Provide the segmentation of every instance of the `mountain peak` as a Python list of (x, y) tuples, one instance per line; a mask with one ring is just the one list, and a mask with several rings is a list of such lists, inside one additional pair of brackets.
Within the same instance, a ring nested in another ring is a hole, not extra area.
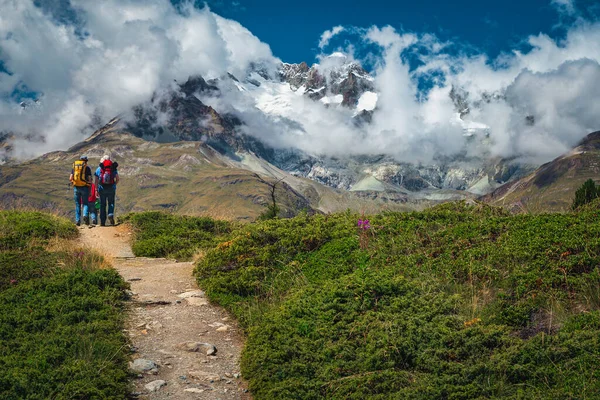
[(181, 92), (185, 93), (187, 97), (188, 96), (192, 95), (197, 92), (205, 92), (218, 91), (219, 89), (214, 85), (207, 83), (202, 76), (198, 75), (194, 76), (190, 76), (186, 82), (180, 85), (179, 85)]
[[(298, 90), (302, 88), (302, 92), (314, 100), (322, 100), (326, 104), (340, 104), (351, 108), (356, 107), (360, 98), (364, 93), (374, 91), (374, 80), (367, 71), (363, 69), (361, 65), (342, 53), (337, 52), (328, 56), (319, 64), (314, 64), (309, 68), (307, 63), (303, 62), (299, 64), (282, 64), (280, 71), (280, 76), (283, 81), (289, 83), (292, 90)], [(343, 100), (337, 102), (338, 97)]]
[(339, 52), (335, 52), (327, 56), (329, 58), (347, 58), (347, 55), (343, 53)]
[(582, 150), (589, 150), (600, 149), (600, 130), (589, 134), (579, 142), (578, 147)]

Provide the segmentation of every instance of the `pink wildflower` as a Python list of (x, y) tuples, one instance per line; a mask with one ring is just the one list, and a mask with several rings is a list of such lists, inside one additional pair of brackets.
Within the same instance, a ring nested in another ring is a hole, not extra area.
[(360, 218), (362, 219), (358, 219), (357, 225), (359, 232), (359, 240), (361, 249), (365, 250), (368, 246), (369, 239), (367, 231), (371, 228), (369, 219), (364, 219)]

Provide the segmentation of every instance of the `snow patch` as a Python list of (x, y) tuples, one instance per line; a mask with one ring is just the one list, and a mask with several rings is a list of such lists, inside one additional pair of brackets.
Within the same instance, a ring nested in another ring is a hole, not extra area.
[(468, 120), (464, 120), (460, 117), (460, 113), (455, 113), (453, 118), (450, 121), (452, 124), (461, 126), (463, 130), (463, 136), (472, 136), (479, 133), (488, 134), (490, 129), (488, 125), (481, 123), (473, 121)]
[(341, 104), (343, 101), (343, 95), (339, 94), (340, 95), (331, 96), (327, 96), (320, 99), (321, 102), (325, 104)]
[(358, 182), (351, 187), (349, 191), (385, 191), (385, 187), (383, 183), (374, 177), (369, 175)]
[(473, 185), (467, 189), (468, 192), (479, 195), (483, 195), (488, 193), (492, 191), (494, 189), (492, 185), (490, 184), (488, 176), (485, 176), (482, 178)]
[(268, 114), (282, 116), (287, 116), (293, 114), (292, 99), (300, 93), (292, 91), (287, 84), (265, 84), (256, 90), (257, 94), (256, 98), (256, 107), (262, 111)]
[(347, 57), (346, 55), (340, 52), (334, 52), (327, 57), (330, 58), (341, 58), (346, 59)]
[(374, 92), (367, 91), (361, 95), (358, 101), (357, 108), (357, 112), (364, 111), (362, 110), (370, 111), (374, 110), (377, 104), (378, 98), (378, 94)]
[(235, 81), (234, 81), (235, 86), (237, 87), (239, 91), (244, 92), (248, 90), (239, 82)]
[(366, 80), (372, 82), (374, 82), (374, 78), (367, 74), (360, 74), (354, 71), (351, 73), (358, 78), (361, 79)]

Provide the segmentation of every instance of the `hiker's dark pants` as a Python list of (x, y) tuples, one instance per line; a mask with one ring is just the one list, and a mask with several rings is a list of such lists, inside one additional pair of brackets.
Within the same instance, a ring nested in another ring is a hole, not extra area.
[(85, 186), (81, 187), (75, 186), (74, 189), (75, 214), (75, 219), (77, 223), (81, 223), (81, 210), (83, 207), (83, 216), (86, 217), (88, 216), (88, 205), (89, 187)]
[[(100, 202), (100, 220), (101, 224), (105, 224), (107, 217), (114, 217), (114, 211), (116, 190), (112, 188), (107, 189), (103, 188), (99, 190)], [(108, 208), (108, 214), (107, 211), (107, 206)]]

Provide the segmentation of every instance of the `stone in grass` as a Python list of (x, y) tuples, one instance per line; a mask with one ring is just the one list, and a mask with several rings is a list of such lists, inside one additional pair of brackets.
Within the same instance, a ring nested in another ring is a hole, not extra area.
[(154, 361), (146, 359), (139, 358), (129, 363), (129, 366), (132, 371), (140, 373), (150, 373), (158, 367)]
[(156, 392), (162, 388), (162, 387), (167, 385), (167, 382), (163, 380), (156, 380), (149, 383), (144, 386), (149, 392)]
[(198, 352), (202, 349), (206, 349), (206, 355), (211, 356), (217, 353), (217, 347), (209, 343), (195, 342), (184, 342), (178, 344), (177, 347), (182, 350), (192, 352)]

